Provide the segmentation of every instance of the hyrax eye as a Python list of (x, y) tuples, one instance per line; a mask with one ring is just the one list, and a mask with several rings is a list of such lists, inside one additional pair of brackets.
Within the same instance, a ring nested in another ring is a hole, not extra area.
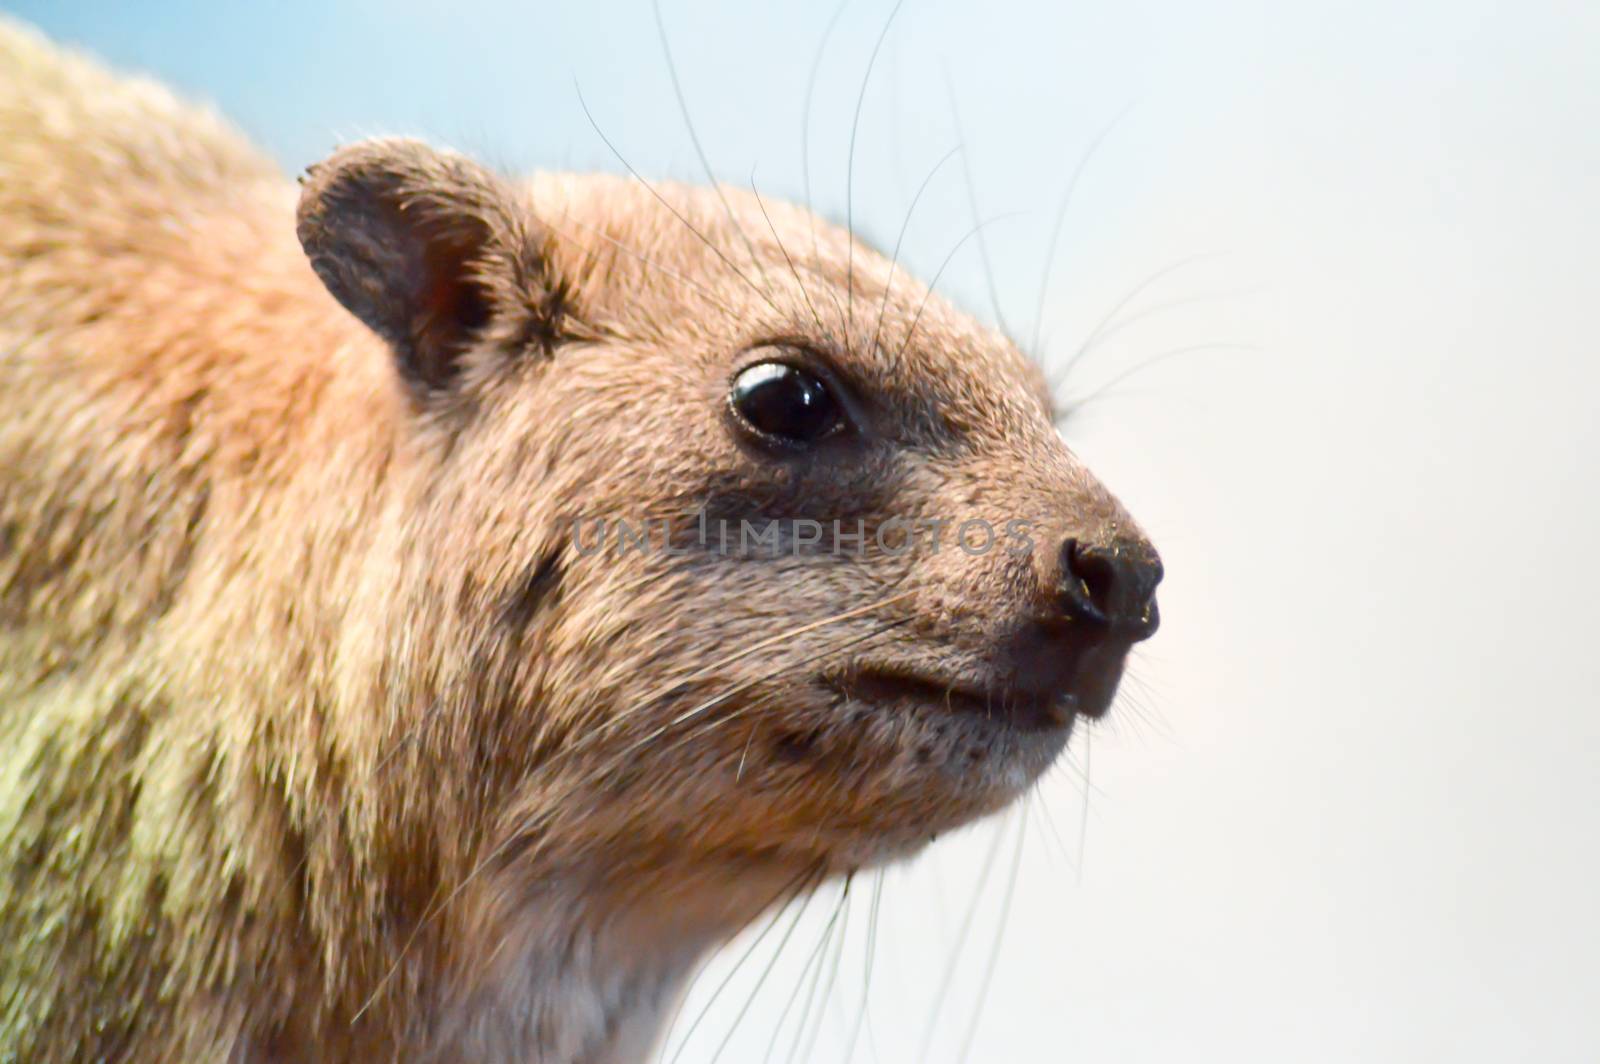
[(782, 362), (763, 362), (745, 368), (734, 380), (729, 399), (731, 407), (744, 424), (760, 435), (791, 445), (806, 445), (822, 439), (843, 427), (844, 419), (840, 405), (825, 382), (810, 371)]

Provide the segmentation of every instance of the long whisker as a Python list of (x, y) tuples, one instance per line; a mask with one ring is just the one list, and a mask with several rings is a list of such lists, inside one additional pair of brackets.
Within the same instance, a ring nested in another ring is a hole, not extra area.
[(1003, 828), (997, 827), (989, 849), (985, 856), (977, 885), (950, 954), (950, 959), (937, 990), (930, 1010), (927, 1028), (916, 1059), (927, 1060), (932, 1046), (933, 1038), (944, 1003), (953, 982), (960, 957), (972, 928), (980, 901), (983, 895), (1004, 838)]
[(764, 267), (754, 245), (739, 221), (727, 199), (715, 175), (692, 120), (671, 48), (662, 11), (660, 0), (652, 0), (653, 13), (674, 93), (692, 145), (706, 175), (709, 185), (721, 203), (728, 218), (743, 241), (764, 284), (770, 286)]
[[(784, 910), (779, 909), (723, 978), (683, 1036), (669, 1064), (676, 1064), (689, 1044), (694, 1034), (720, 996), (732, 982), (749, 958), (754, 955), (768, 935), (780, 920)], [(803, 888), (804, 883), (818, 874), (818, 869), (808, 868), (803, 876), (785, 886), (777, 897), (782, 898), (792, 888)], [(779, 952), (792, 933), (804, 909), (803, 905), (780, 941)]]
[[(798, 637), (824, 627), (860, 617), (909, 598), (915, 592), (910, 591), (871, 602), (834, 615), (793, 627), (757, 641), (726, 657), (696, 670), (657, 689), (638, 703), (638, 707), (647, 706), (688, 684), (720, 671), (731, 664), (772, 647), (786, 644)], [(644, 737), (642, 743), (652, 742), (664, 732), (714, 708), (755, 682), (761, 682), (769, 676), (735, 688), (714, 699), (693, 708)], [(603, 740), (627, 725), (638, 708), (620, 713), (588, 735), (571, 749), (578, 752)], [(776, 676), (786, 670), (780, 668), (769, 675)]]
[(1171, 724), (1159, 712), (1159, 703), (1164, 695), (1153, 686), (1145, 676), (1131, 668), (1124, 675), (1123, 681), (1124, 691), (1129, 697), (1129, 704), (1137, 710), (1139, 718), (1160, 738), (1172, 738)]
[(1053, 372), (1050, 379), (1052, 389), (1058, 388), (1085, 354), (1094, 347), (1120, 313), (1137, 297), (1165, 277), (1191, 264), (1220, 256), (1221, 252), (1206, 252), (1185, 257), (1162, 268), (1147, 276), (1125, 294), (1097, 324), (1076, 350), (1059, 369)]
[(1170, 300), (1147, 307), (1126, 315), (1119, 320), (1100, 331), (1092, 343), (1083, 349), (1086, 355), (1115, 336), (1141, 322), (1185, 306), (1251, 296), (1260, 293), (1260, 287), (1219, 292), (1206, 293)]
[(759, 208), (777, 244), (809, 310), (820, 334), (824, 334), (826, 330), (811, 298), (807, 287), (801, 277), (775, 226), (756, 185), (754, 168), (750, 180), (750, 186)]
[(847, 337), (853, 332), (853, 253), (855, 243), (853, 221), (853, 163), (863, 104), (878, 55), (896, 16), (904, 0), (896, 0), (880, 31), (871, 53), (858, 95), (851, 127), (847, 157), (846, 208), (847, 236), (847, 295), (846, 331)]
[(1048, 296), (1051, 274), (1056, 258), (1066, 216), (1077, 186), (1089, 163), (1101, 145), (1133, 107), (1131, 101), (1094, 136), (1072, 173), (1065, 189), (1053, 223), (1044, 263), (1036, 306), (1033, 334), (1028, 352), (1037, 358), (1046, 300)]
[(1011, 212), (978, 223), (965, 233), (951, 249), (930, 281), (904, 340), (897, 352), (895, 358), (896, 363), (903, 356), (913, 338), (927, 304), (932, 295), (939, 280), (955, 255), (965, 243), (987, 226), (1001, 220), (1017, 216), (1019, 212)]
[(685, 990), (681, 993), (668, 1021), (661, 1029), (661, 1037), (650, 1057), (654, 1064), (666, 1064), (666, 1055), (671, 1047), (672, 1034), (682, 1016), (688, 997), (688, 989), (696, 985), (709, 966), (715, 954), (703, 957), (695, 967), (685, 984)]
[(1090, 768), (1093, 728), (1086, 728), (1084, 735), (1084, 756), (1083, 777), (1084, 781), (1083, 800), (1080, 819), (1080, 830), (1078, 844), (1078, 856), (1076, 864), (1077, 885), (1081, 887), (1084, 873), (1084, 858), (1092, 788)]
[[(701, 716), (725, 702), (730, 698), (760, 683), (789, 671), (796, 666), (781, 666), (757, 678), (741, 682), (722, 694), (698, 704), (652, 731), (623, 751), (624, 755), (629, 755), (657, 740), (668, 731)], [(862, 635), (854, 637), (839, 647), (830, 649), (825, 653), (831, 653), (885, 633), (908, 623), (909, 618), (884, 623)], [(829, 623), (835, 623), (846, 618), (842, 615), (829, 619)], [(821, 622), (813, 622), (806, 630), (821, 626)], [(895, 598), (906, 598), (912, 592), (908, 592)], [(849, 612), (856, 615), (865, 611), (855, 610)]]
[[(600, 767), (598, 775), (619, 768), (641, 750), (656, 743), (670, 731), (703, 716), (740, 693), (783, 674), (808, 668), (817, 662), (888, 633), (909, 623), (910, 617), (884, 623), (823, 649), (802, 662), (783, 664), (753, 678), (736, 684), (720, 694), (700, 703), (624, 747)], [(554, 804), (572, 796), (579, 788), (581, 780), (565, 788)], [(674, 746), (675, 750), (696, 738), (695, 732), (680, 736)], [(737, 714), (711, 722), (723, 726), (740, 719), (743, 714)]]
[[(1072, 777), (1074, 781), (1074, 787), (1081, 792), (1082, 788), (1088, 784), (1088, 780), (1082, 768), (1074, 762), (1071, 747), (1064, 757), (1058, 758), (1049, 771), (1053, 773), (1063, 773)], [(1105, 798), (1105, 792), (1096, 787), (1096, 793)], [(1084, 735), (1088, 734), (1086, 723)]]
[(827, 45), (850, 0), (841, 0), (834, 10), (824, 30), (809, 72), (804, 95), (801, 147), (802, 177), (805, 206), (811, 229), (813, 264), (820, 258), (816, 230), (816, 220), (812, 195), (810, 160), (810, 120), (815, 89)]
[[(612, 247), (677, 282), (695, 291), (729, 316), (737, 319), (738, 313), (709, 289), (700, 283), (653, 260), (597, 228), (566, 214), (565, 220), (591, 233)], [(584, 244), (547, 222), (541, 222), (548, 228), (588, 252)]]
[(866, 963), (863, 981), (861, 1003), (847, 1048), (843, 1064), (849, 1064), (853, 1059), (856, 1046), (863, 1027), (869, 1025), (869, 1005), (876, 945), (878, 922), (882, 896), (884, 874), (881, 869), (876, 872), (873, 896), (869, 907), (866, 940)]
[(719, 1059), (752, 1006), (762, 987), (782, 955), (787, 944), (815, 896), (813, 892), (806, 895), (787, 931), (774, 949), (772, 956), (758, 978), (743, 1006), (736, 1016), (728, 1031), (712, 1056), (710, 1064), (714, 1064)]
[[(806, 1049), (801, 1059), (808, 1062), (814, 1059), (813, 1051), (824, 1024), (827, 1005), (837, 978), (845, 946), (847, 942), (850, 910), (849, 893), (854, 880), (854, 872), (846, 877), (843, 890), (844, 909), (840, 925), (840, 935), (838, 945), (834, 952), (832, 964), (817, 1007), (817, 1022), (806, 1042)], [(792, 1064), (795, 1055), (792, 1050), (787, 1064)], [(797, 1038), (796, 1048), (801, 1044)]]
[[(827, 946), (831, 943), (833, 928), (837, 924), (847, 896), (845, 892), (841, 891), (840, 898), (801, 971), (796, 990), (809, 979), (809, 988), (806, 993), (805, 1003), (797, 1022), (797, 1043), (799, 1034), (803, 1032), (810, 1010), (812, 998), (820, 981), (822, 966), (819, 962)], [(796, 998), (791, 996), (779, 1016), (772, 1035), (762, 1059), (762, 1064), (768, 1064), (775, 1049), (789, 1013), (795, 1003)]]
[(1037, 810), (1049, 833), (1049, 837), (1054, 840), (1062, 858), (1071, 870), (1076, 874), (1076, 862), (1068, 850), (1065, 841), (1049, 808), (1050, 804), (1044, 797), (1041, 780), (1034, 785), (1032, 792), (1038, 799), (1031, 807)]
[[(726, 717), (709, 719), (698, 731), (690, 730), (679, 735), (662, 752), (667, 756), (688, 746), (714, 728), (725, 727), (763, 709), (759, 704), (751, 704), (739, 708)], [(885, 623), (885, 624), (828, 649), (828, 653), (837, 653), (886, 633), (909, 623), (909, 618)], [(784, 670), (779, 669), (765, 677), (760, 677), (748, 684), (741, 684), (736, 690), (727, 693), (726, 698), (756, 685)], [(666, 730), (661, 728), (649, 742), (634, 743), (625, 753), (632, 753), (659, 740)], [(727, 700), (723, 695), (712, 701), (718, 705)], [(612, 767), (620, 767), (620, 759)]]
[[(765, 673), (734, 685), (720, 694), (695, 706), (626, 746), (586, 775), (571, 782), (553, 797), (551, 804), (557, 806), (574, 795), (584, 782), (621, 768), (634, 755), (646, 747), (656, 743), (671, 730), (704, 715), (743, 691), (788, 672), (806, 669), (820, 661), (897, 629), (910, 622), (909, 617), (880, 624), (869, 630), (828, 646), (801, 662), (778, 665)], [(712, 721), (705, 727), (724, 726), (740, 719), (755, 707), (746, 707), (744, 711)], [(678, 749), (704, 734), (704, 730), (680, 735), (666, 753)], [(844, 617), (840, 615), (804, 626), (807, 630), (827, 621), (837, 622)], [(497, 851), (484, 860), (496, 859)], [(847, 611), (854, 615), (860, 611)]]
[(1187, 345), (1167, 350), (1148, 358), (1116, 375), (1089, 394), (1076, 399), (1069, 399), (1063, 405), (1062, 418), (1067, 417), (1089, 403), (1101, 397), (1112, 388), (1132, 377), (1149, 369), (1158, 364), (1182, 355), (1206, 351), (1234, 351), (1259, 353), (1261, 349), (1255, 345), (1223, 342)]
[[(1000, 302), (995, 274), (986, 239), (978, 231), (978, 240), (981, 262), (984, 269), (988, 293), (995, 318), (1002, 334), (1011, 335)], [(970, 153), (962, 152), (963, 171), (971, 215), (975, 224), (980, 216), (975, 183), (972, 174)], [(958, 142), (965, 143), (966, 139), (962, 129), (953, 78), (947, 65), (944, 72), (953, 121), (956, 129)]]
[(767, 291), (758, 286), (711, 241), (657, 190), (653, 184), (643, 177), (621, 153), (599, 126), (588, 106), (579, 84), (574, 81), (581, 107), (592, 128), (608, 148), (634, 179), (638, 180), (660, 204), (664, 207), (698, 239), (730, 270), (759, 296), (777, 313), (783, 313)]
[(894, 245), (888, 276), (883, 293), (871, 343), (867, 349), (869, 353), (876, 351), (902, 245), (918, 202), (942, 166), (954, 155), (963, 149), (959, 143), (937, 161), (921, 183), (911, 201)]
[(983, 1006), (990, 988), (999, 956), (1015, 893), (1020, 871), (1027, 820), (1025, 806), (1023, 814), (1017, 818), (1016, 845), (1011, 865), (1008, 883), (990, 952), (986, 964), (973, 1014), (958, 1059), (963, 1064), (969, 1056), (983, 1012)]
[[(666, 1055), (671, 1043), (671, 1032), (675, 1029), (687, 1001), (687, 994), (683, 994), (680, 998), (671, 1018), (662, 1029), (664, 1033), (653, 1056), (657, 1064), (664, 1064)], [(714, 959), (714, 955), (708, 955), (701, 960), (688, 980), (686, 985), (690, 987), (696, 984)], [(774, 913), (774, 921), (781, 913)], [(810, 894), (807, 898), (809, 903)]]

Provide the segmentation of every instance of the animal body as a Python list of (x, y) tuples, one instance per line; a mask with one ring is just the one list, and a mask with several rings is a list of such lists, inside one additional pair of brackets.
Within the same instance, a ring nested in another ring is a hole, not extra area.
[[(453, 1060), (626, 1064), (644, 1059), (695, 963), (770, 907), (827, 879), (910, 855), (936, 835), (1007, 805), (1053, 763), (1077, 718), (1107, 710), (1130, 645), (1154, 631), (1159, 561), (1131, 518), (1060, 441), (1040, 372), (1009, 340), (968, 318), (853, 236), (795, 207), (739, 191), (560, 173), (513, 180), (414, 140), (358, 142), (290, 181), (219, 121), (147, 82), (117, 77), (13, 24), (0, 24), (0, 1059), (23, 1061)], [(617, 534), (597, 545), (572, 534), (587, 518)], [(655, 538), (618, 549), (622, 524)]]

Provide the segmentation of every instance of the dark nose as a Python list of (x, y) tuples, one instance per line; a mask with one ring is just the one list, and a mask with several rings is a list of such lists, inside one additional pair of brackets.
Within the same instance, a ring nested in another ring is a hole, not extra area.
[(1160, 622), (1154, 592), (1163, 575), (1162, 565), (1153, 548), (1143, 541), (1119, 541), (1109, 545), (1087, 544), (1069, 538), (1062, 546), (1062, 593), (1065, 612), (1072, 620), (1099, 626), (1112, 635), (1133, 640), (1143, 639), (1153, 634)]

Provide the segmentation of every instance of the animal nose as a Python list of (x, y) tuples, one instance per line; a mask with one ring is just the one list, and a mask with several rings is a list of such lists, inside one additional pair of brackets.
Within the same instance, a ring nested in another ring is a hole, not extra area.
[(1108, 545), (1088, 544), (1067, 538), (1062, 547), (1062, 591), (1064, 611), (1070, 619), (1098, 626), (1115, 636), (1135, 640), (1147, 638), (1156, 631), (1160, 621), (1154, 591), (1163, 576), (1163, 567), (1153, 548), (1144, 542), (1120, 541)]

